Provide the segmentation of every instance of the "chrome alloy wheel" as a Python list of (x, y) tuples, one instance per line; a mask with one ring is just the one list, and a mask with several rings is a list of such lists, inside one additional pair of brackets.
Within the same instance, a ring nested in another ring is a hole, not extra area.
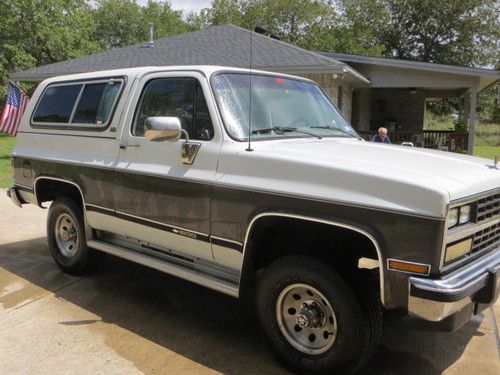
[(276, 304), (275, 310), (277, 322), (282, 333), (289, 343), (294, 347), (304, 353), (316, 355), (323, 353), (329, 349), (335, 341), (337, 332), (337, 322), (333, 308), (326, 298), (315, 288), (306, 284), (297, 284), (288, 285), (279, 295)]
[(64, 256), (69, 258), (74, 256), (76, 254), (78, 246), (78, 237), (75, 223), (71, 216), (67, 214), (63, 213), (57, 218), (55, 228), (55, 238), (59, 249)]

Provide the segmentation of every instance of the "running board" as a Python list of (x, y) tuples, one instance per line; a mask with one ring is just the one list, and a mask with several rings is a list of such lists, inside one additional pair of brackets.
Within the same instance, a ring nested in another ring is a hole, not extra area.
[(234, 297), (238, 297), (239, 293), (237, 285), (199, 272), (167, 261), (162, 259), (157, 259), (147, 255), (102, 241), (96, 240), (87, 240), (88, 247), (131, 261), (177, 277), (217, 291)]

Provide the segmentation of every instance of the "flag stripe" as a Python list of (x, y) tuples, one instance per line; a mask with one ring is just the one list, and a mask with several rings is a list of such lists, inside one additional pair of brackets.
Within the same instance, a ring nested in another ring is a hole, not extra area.
[(11, 115), (9, 120), (8, 129), (9, 134), (13, 135), (12, 134), (12, 131), (16, 121), (18, 112), (18, 109), (11, 107)]
[(18, 87), (11, 83), (9, 83), (9, 89), (6, 103), (4, 109), (3, 113), (0, 119), (0, 131), (5, 132), (11, 135), (16, 135), (24, 112), (29, 101), (29, 97), (22, 92)]

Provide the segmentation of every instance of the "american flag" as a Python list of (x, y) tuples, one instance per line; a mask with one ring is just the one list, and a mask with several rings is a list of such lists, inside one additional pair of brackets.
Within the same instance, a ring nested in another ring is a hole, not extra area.
[(22, 116), (24, 112), (29, 101), (29, 97), (22, 92), (17, 86), (9, 82), (8, 87), (8, 94), (7, 99), (0, 122), (0, 131), (5, 132), (11, 135), (16, 135), (20, 122)]

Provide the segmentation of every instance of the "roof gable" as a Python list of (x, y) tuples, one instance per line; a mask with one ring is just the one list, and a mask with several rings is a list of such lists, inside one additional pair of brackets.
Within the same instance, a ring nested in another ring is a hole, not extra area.
[(278, 70), (292, 72), (304, 72), (321, 69), (323, 71), (341, 71), (346, 65), (338, 60), (312, 52), (278, 40), (232, 25), (224, 25), (212, 27), (198, 31), (155, 40), (153, 49), (145, 43), (110, 50), (87, 56), (64, 61), (35, 68), (13, 74), (11, 78), (15, 80), (40, 80), (53, 76), (95, 71), (144, 66), (199, 65), (220, 65), (249, 68), (250, 64), (250, 44), (252, 39), (252, 67), (260, 69)]

